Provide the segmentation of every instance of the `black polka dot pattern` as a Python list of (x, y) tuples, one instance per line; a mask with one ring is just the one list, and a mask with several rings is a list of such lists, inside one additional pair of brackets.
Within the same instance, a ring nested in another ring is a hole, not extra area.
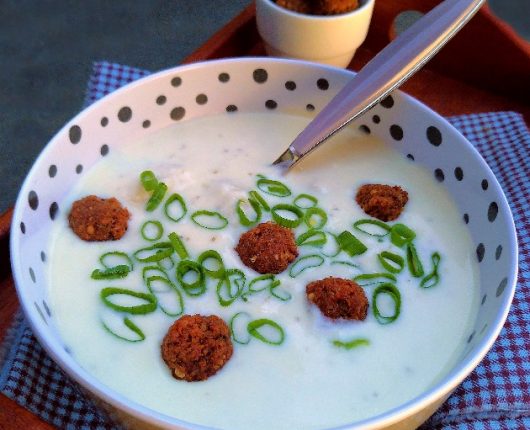
[(373, 123), (378, 124), (379, 124), (381, 120), (379, 116), (378, 115), (374, 115), (372, 118)]
[(389, 95), (380, 102), (381, 106), (388, 109), (392, 108), (394, 105), (394, 100), (392, 96), (390, 95)]
[(26, 232), (26, 227), (24, 222), (21, 222), (20, 225), (20, 229), (22, 234), (25, 234)]
[(55, 202), (53, 202), (50, 206), (49, 210), (49, 214), (50, 218), (52, 221), (56, 218), (59, 208), (58, 204)]
[(329, 84), (328, 80), (324, 78), (321, 78), (317, 80), (317, 88), (324, 91), (329, 89)]
[(56, 176), (57, 172), (57, 166), (53, 164), (49, 166), (48, 173), (50, 178), (54, 178)]
[(488, 219), (490, 222), (494, 222), (497, 217), (498, 213), (498, 205), (496, 202), (492, 202), (489, 206), (487, 215)]
[(232, 104), (226, 107), (226, 111), (230, 113), (231, 112), (236, 112), (238, 110), (237, 106), (236, 106)]
[(100, 149), (100, 153), (102, 156), (106, 156), (109, 152), (109, 146), (107, 144), (103, 144)]
[(268, 74), (266, 70), (261, 68), (254, 70), (253, 74), (253, 78), (256, 83), (262, 84), (266, 82), (268, 78)]
[(209, 98), (205, 95), (207, 94), (200, 94), (196, 96), (196, 103), (199, 105), (203, 105), (207, 103), (208, 99)]
[(29, 270), (29, 274), (31, 279), (33, 283), (36, 283), (36, 278), (35, 273), (33, 269), (33, 268), (30, 267)]
[(501, 282), (499, 284), (496, 291), (496, 297), (500, 297), (503, 293), (506, 288), (508, 281), (508, 279), (507, 278), (503, 278)]
[(442, 169), (438, 168), (434, 170), (434, 175), (435, 179), (439, 182), (443, 182), (445, 179), (445, 175)]
[(276, 101), (270, 99), (265, 102), (265, 104), (266, 108), (271, 109), (276, 109), (277, 107), (278, 106)]
[(363, 124), (359, 126), (359, 130), (364, 133), (366, 134), (370, 134), (371, 132), (370, 128), (366, 125)]
[(476, 333), (475, 331), (473, 332), (469, 335), (469, 336), (467, 340), (467, 343), (471, 343), (471, 342), (473, 339)]
[(47, 317), (51, 317), (51, 312), (46, 302), (46, 301), (43, 300), (42, 303), (46, 313), (49, 316)]
[(502, 245), (498, 245), (495, 252), (495, 259), (498, 260), (501, 258), (502, 253), (503, 249)]
[(159, 95), (156, 99), (156, 104), (159, 105), (164, 105), (166, 103), (167, 99), (167, 97), (163, 95)]
[(227, 73), (223, 73), (225, 72), (218, 74), (218, 80), (223, 83), (225, 83), (229, 81), (230, 79), (230, 75)]
[(464, 177), (464, 175), (463, 171), (461, 167), (456, 167), (454, 171), (455, 179), (456, 177), (457, 181), (462, 181)]
[(487, 299), (487, 294), (484, 294), (481, 301), (481, 305), (484, 305)]
[(176, 76), (171, 79), (171, 85), (174, 87), (179, 87), (182, 83), (182, 79), (180, 77)]
[(46, 261), (46, 255), (44, 251), (41, 251), (40, 255), (41, 259), (41, 260), (44, 264)]
[(145, 128), (149, 128), (151, 125), (151, 121), (149, 120), (144, 120), (142, 123), (142, 127)]
[(75, 169), (76, 173), (78, 174), (82, 173), (83, 169), (83, 166), (80, 164), (78, 164)]
[(69, 139), (72, 144), (78, 144), (81, 140), (82, 135), (82, 131), (80, 127), (77, 125), (73, 125), (69, 130)]
[(100, 123), (102, 127), (106, 127), (109, 123), (109, 119), (106, 117), (102, 117), (100, 121)]
[(483, 179), (481, 182), (481, 188), (485, 191), (489, 188), (489, 184), (487, 179)]
[(45, 324), (48, 324), (46, 319), (42, 311), (36, 302), (34, 302), (34, 306), (36, 307), (37, 311)]
[(296, 88), (296, 83), (293, 81), (287, 81), (285, 84), (285, 88), (290, 91), (294, 91)]
[(309, 111), (313, 111), (315, 110), (315, 106), (312, 104), (307, 104), (306, 106), (306, 110)]
[(437, 147), (441, 145), (442, 143), (442, 135), (439, 129), (433, 126), (429, 126), (426, 131), (426, 135), (428, 140), (433, 146)]
[(476, 251), (477, 259), (479, 263), (483, 261), (485, 254), (485, 246), (483, 243), (479, 243), (479, 244), (476, 249)]
[(172, 109), (170, 113), (170, 116), (172, 120), (177, 121), (181, 120), (185, 115), (185, 108), (180, 106)]
[(130, 107), (126, 106), (123, 106), (118, 112), (117, 116), (119, 120), (120, 121), (125, 123), (126, 122), (130, 121), (132, 117), (132, 110)]
[(396, 124), (392, 124), (394, 125), (391, 125), (389, 130), (392, 138), (397, 141), (401, 141), (403, 139), (404, 135), (403, 129), (398, 125)]
[(464, 219), (465, 224), (469, 224), (470, 219), (468, 214), (466, 212), (463, 216), (463, 221)]
[(411, 160), (411, 161), (415, 161), (415, 157), (411, 154), (407, 154), (407, 158)]
[(36, 210), (37, 210), (39, 203), (38, 194), (33, 190), (29, 192), (28, 197), (28, 202), (31, 209)]

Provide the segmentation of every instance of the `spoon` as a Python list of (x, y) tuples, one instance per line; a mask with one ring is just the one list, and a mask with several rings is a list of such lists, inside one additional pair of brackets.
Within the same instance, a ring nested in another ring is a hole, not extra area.
[(434, 56), (471, 18), (486, 0), (445, 0), (402, 33), (381, 51), (354, 76), (293, 141), (273, 164), (289, 169), (316, 148), (350, 122), (364, 113), (402, 84)]

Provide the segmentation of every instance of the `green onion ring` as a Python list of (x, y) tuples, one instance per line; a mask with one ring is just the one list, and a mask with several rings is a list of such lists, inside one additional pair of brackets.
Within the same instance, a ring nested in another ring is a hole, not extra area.
[[(151, 241), (151, 242), (159, 240), (162, 237), (163, 233), (163, 228), (162, 224), (158, 221), (154, 220), (149, 220), (145, 222), (144, 222), (141, 227), (141, 235), (144, 240)], [(155, 236), (149, 237), (148, 236), (146, 230), (152, 225), (157, 228), (156, 234)]]
[[(381, 284), (388, 283), (388, 280), (395, 282), (397, 281), (396, 277), (393, 274), (381, 272), (379, 273), (361, 274), (354, 277), (353, 280), (361, 286), (367, 286), (377, 284)], [(363, 282), (365, 281), (371, 281), (369, 282)], [(378, 281), (381, 277), (382, 279)]]
[[(326, 213), (322, 208), (316, 207), (311, 207), (306, 210), (303, 219), (305, 223), (309, 228), (314, 229), (320, 229), (327, 223), (328, 217)], [(315, 218), (316, 216), (316, 222)]]
[(360, 346), (368, 346), (370, 345), (370, 341), (368, 339), (364, 338), (356, 338), (348, 341), (334, 340), (333, 339), (332, 343), (334, 346), (348, 350), (350, 350), (356, 348)]
[[(228, 225), (228, 220), (224, 216), (217, 212), (213, 211), (204, 210), (195, 211), (191, 216), (192, 221), (199, 226), (206, 229), (215, 230), (220, 230), (224, 228)], [(209, 225), (201, 222), (197, 218), (205, 217), (213, 222), (217, 218), (219, 225), (215, 225), (213, 224)]]
[[(324, 262), (324, 258), (316, 253), (311, 255), (307, 255), (300, 258), (294, 262), (289, 271), (290, 277), (294, 278), (300, 274), (307, 269), (321, 266)], [(313, 259), (313, 264), (308, 260)], [(308, 264), (305, 267), (304, 264)]]
[[(386, 283), (379, 286), (374, 290), (372, 298), (372, 305), (373, 313), (377, 321), (381, 324), (388, 324), (394, 322), (399, 316), (401, 308), (401, 295), (399, 291), (396, 286), (390, 283)], [(394, 303), (394, 313), (389, 316), (385, 316), (381, 314), (377, 305), (377, 297), (381, 294), (385, 294), (389, 295), (392, 299)]]
[[(357, 221), (352, 225), (355, 229), (371, 236), (378, 237), (382, 237), (386, 236), (390, 233), (391, 229), (389, 225), (382, 221), (374, 219), (362, 219)], [(379, 233), (371, 232), (361, 227), (365, 225), (369, 225), (378, 227), (383, 232)]]
[[(313, 196), (308, 194), (303, 193), (299, 195), (294, 199), (293, 204), (303, 210), (315, 207), (318, 203), (318, 199), (317, 198)], [(300, 203), (304, 201), (309, 201), (309, 205), (305, 205)]]
[[(213, 250), (207, 250), (200, 254), (197, 260), (198, 264), (202, 265), (202, 270), (204, 271), (205, 275), (209, 276), (215, 279), (222, 279), (225, 273), (225, 269), (223, 259), (221, 255), (217, 251)], [(204, 262), (211, 259), (211, 260), (215, 260), (218, 264), (218, 269), (214, 270), (206, 268)]]
[(249, 199), (251, 198), (258, 202), (259, 204), (266, 212), (270, 211), (270, 207), (268, 203), (266, 201), (257, 191), (253, 190), (249, 192)]
[(404, 269), (405, 262), (403, 257), (397, 254), (388, 251), (384, 251), (378, 254), (378, 258), (383, 268), (389, 272), (394, 273), (399, 273)]
[(276, 291), (278, 287), (279, 287), (281, 283), (280, 280), (276, 280), (270, 284), (269, 289), (270, 294), (274, 297), (282, 301), (287, 301), (291, 299), (292, 298), (292, 294), (284, 289), (281, 290), (285, 292), (284, 293), (283, 295), (277, 293)]
[(441, 260), (441, 256), (437, 251), (431, 255), (431, 259), (433, 266), (432, 271), (423, 278), (420, 283), (420, 288), (430, 288), (435, 286), (439, 283), (440, 277), (438, 271), (438, 266)]
[(351, 257), (362, 254), (367, 251), (367, 247), (360, 241), (349, 231), (345, 230), (337, 236), (337, 241), (341, 250), (343, 250)]
[[(272, 320), (263, 318), (251, 321), (247, 326), (247, 330), (250, 335), (263, 342), (272, 345), (280, 345), (284, 342), (285, 336), (284, 330), (279, 324)], [(259, 332), (259, 328), (266, 326), (271, 327), (277, 331), (279, 335), (279, 340), (276, 341), (268, 339)]]
[(124, 325), (130, 330), (138, 336), (138, 339), (132, 339), (121, 336), (114, 332), (106, 323), (102, 321), (102, 325), (106, 331), (115, 337), (125, 341), (132, 342), (139, 342), (145, 340), (146, 337), (142, 330), (127, 317), (125, 317), (123, 321)]
[(167, 185), (163, 182), (159, 182), (153, 192), (150, 198), (146, 204), (145, 211), (152, 212), (159, 206), (163, 199), (168, 189)]
[(183, 242), (177, 234), (177, 233), (173, 232), (168, 235), (168, 238), (174, 250), (179, 256), (181, 259), (185, 259), (189, 257), (189, 255)]
[[(205, 277), (202, 266), (198, 263), (194, 261), (188, 260), (180, 260), (177, 266), (176, 273), (176, 278), (178, 282), (189, 296), (199, 296), (206, 292), (206, 282)], [(185, 275), (190, 272), (195, 272), (198, 278), (192, 282), (188, 282), (184, 280)]]
[[(169, 196), (164, 205), (164, 213), (166, 217), (175, 222), (180, 221), (186, 215), (187, 211), (187, 207), (185, 202), (182, 196), (178, 193), (174, 193)], [(175, 201), (181, 207), (182, 213), (179, 217), (175, 218), (170, 215), (170, 207)]]
[(120, 279), (124, 278), (128, 275), (130, 271), (130, 267), (127, 265), (118, 265), (104, 270), (96, 269), (91, 273), (91, 278), (95, 280), (105, 280)]
[[(182, 295), (177, 286), (167, 278), (160, 276), (153, 276), (148, 278), (146, 284), (148, 289), (151, 294), (158, 298), (158, 305), (162, 311), (167, 315), (172, 317), (176, 317), (182, 315), (184, 311), (184, 303)], [(166, 308), (163, 304), (160, 296), (157, 296), (158, 293), (160, 295), (168, 293), (166, 292), (157, 292), (153, 289), (151, 285), (154, 281), (158, 281), (163, 283), (170, 287), (170, 292), (176, 294), (178, 304), (177, 311), (171, 311)]]
[(332, 237), (335, 244), (335, 250), (332, 252), (325, 252), (324, 248), (321, 252), (325, 257), (329, 257), (332, 258), (337, 256), (341, 251), (340, 244), (339, 244), (337, 235), (328, 231), (324, 231), (324, 232), (326, 236), (326, 244), (328, 244), (332, 242), (331, 240), (328, 240), (328, 236)]
[[(246, 276), (241, 270), (237, 269), (227, 269), (223, 278), (219, 280), (217, 285), (216, 292), (219, 302), (221, 306), (226, 307), (232, 304), (242, 293), (245, 287)], [(232, 282), (230, 277), (235, 275), (234, 283), (237, 288), (235, 293), (232, 292)], [(223, 286), (227, 292), (226, 297), (229, 298), (224, 298), (222, 294)]]
[(153, 275), (156, 276), (161, 276), (166, 278), (169, 279), (168, 275), (167, 274), (164, 269), (158, 266), (144, 266), (142, 270), (142, 277), (144, 281), (145, 282), (148, 277), (148, 272), (152, 271), (157, 273), (158, 271), (159, 275)]
[(416, 248), (412, 242), (407, 244), (407, 264), (410, 272), (413, 277), (420, 277), (424, 275), (424, 269), (421, 261), (418, 255)]
[(268, 194), (279, 197), (286, 197), (292, 194), (287, 186), (281, 182), (261, 177), (257, 182), (257, 187), (262, 191)]
[[(146, 314), (156, 310), (157, 304), (157, 300), (154, 295), (121, 288), (108, 287), (102, 289), (100, 293), (100, 297), (106, 306), (117, 311), (133, 314)], [(148, 303), (134, 306), (124, 306), (113, 303), (109, 298), (115, 295), (126, 295), (144, 300)]]
[[(302, 221), (304, 215), (302, 210), (293, 205), (287, 204), (278, 204), (271, 208), (271, 212), (272, 218), (276, 223), (284, 227), (291, 228), (295, 228), (299, 226)], [(286, 211), (292, 213), (297, 217), (294, 219), (286, 218), (282, 216), (278, 213), (280, 211)]]
[[(258, 276), (250, 281), (248, 285), (248, 294), (252, 294), (261, 292), (270, 288), (270, 285), (276, 281), (275, 278), (274, 274), (266, 274)], [(254, 285), (262, 281), (270, 281), (263, 287), (258, 289), (254, 288)]]
[(411, 229), (405, 225), (400, 223), (397, 223), (392, 226), (390, 231), (390, 235), (391, 241), (395, 246), (401, 247), (406, 244), (412, 241), (416, 237), (416, 233)]
[(296, 244), (299, 246), (310, 246), (321, 247), (326, 244), (327, 238), (325, 232), (318, 230), (314, 229), (310, 229), (299, 236), (296, 240)]
[(152, 171), (148, 170), (147, 171), (143, 171), (140, 175), (140, 180), (144, 189), (149, 192), (155, 190), (158, 184), (158, 179), (157, 181), (156, 177)]
[[(261, 218), (262, 214), (260, 204), (253, 198), (249, 197), (248, 201), (244, 199), (239, 199), (236, 204), (236, 212), (238, 216), (241, 225), (246, 226), (251, 226), (259, 222)], [(248, 202), (254, 211), (255, 215), (253, 219), (249, 218), (242, 207), (243, 204), (247, 203)]]
[(251, 339), (250, 335), (245, 341), (240, 340), (236, 337), (234, 329), (235, 320), (240, 316), (245, 316), (250, 319), (250, 315), (246, 312), (237, 312), (230, 320), (229, 325), (231, 334), (233, 341), (239, 344), (245, 345), (249, 343)]
[[(164, 259), (170, 256), (174, 251), (174, 250), (170, 242), (160, 242), (151, 246), (142, 248), (134, 252), (134, 256), (138, 261), (146, 263), (152, 262), (156, 262)], [(148, 257), (143, 257), (139, 256), (143, 253), (148, 253)], [(156, 251), (150, 254), (149, 251)]]
[(109, 265), (105, 262), (106, 258), (111, 257), (118, 257), (122, 258), (126, 261), (128, 266), (130, 267), (130, 271), (133, 271), (134, 267), (133, 262), (130, 257), (126, 253), (119, 251), (113, 251), (105, 253), (104, 254), (100, 256), (99, 260), (102, 265), (107, 269), (114, 267)]

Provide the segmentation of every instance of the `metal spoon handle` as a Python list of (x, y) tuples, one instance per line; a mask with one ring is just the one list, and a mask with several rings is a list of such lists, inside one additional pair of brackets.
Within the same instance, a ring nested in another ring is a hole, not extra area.
[(289, 147), (273, 164), (281, 164), (289, 168), (347, 124), (365, 112), (403, 83), (417, 71), (449, 41), (481, 7), (485, 0), (445, 0), (416, 22), (381, 51), (355, 75), (352, 79), (322, 110), (312, 121), (294, 140)]

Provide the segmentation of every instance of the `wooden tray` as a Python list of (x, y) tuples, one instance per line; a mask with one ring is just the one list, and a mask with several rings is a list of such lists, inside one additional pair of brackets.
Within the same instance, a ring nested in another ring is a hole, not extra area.
[[(530, 44), (520, 39), (508, 25), (494, 17), (486, 5), (470, 22), (430, 63), (401, 88), (444, 116), (503, 110), (513, 110), (523, 114), (527, 125), (530, 124)], [(263, 44), (257, 32), (255, 21), (255, 6), (250, 5), (202, 46), (185, 59), (185, 63), (219, 58), (264, 55)], [(365, 42), (359, 49), (349, 69), (358, 70), (391, 40), (394, 35), (393, 21), (399, 13), (409, 10), (426, 12), (438, 4), (440, 0), (377, 0), (369, 33)], [(11, 209), (0, 216), (0, 344), (19, 306), (11, 273), (9, 253), (9, 233), (13, 210)], [(0, 393), (0, 430), (16, 430), (20, 428), (43, 429), (54, 428)]]

